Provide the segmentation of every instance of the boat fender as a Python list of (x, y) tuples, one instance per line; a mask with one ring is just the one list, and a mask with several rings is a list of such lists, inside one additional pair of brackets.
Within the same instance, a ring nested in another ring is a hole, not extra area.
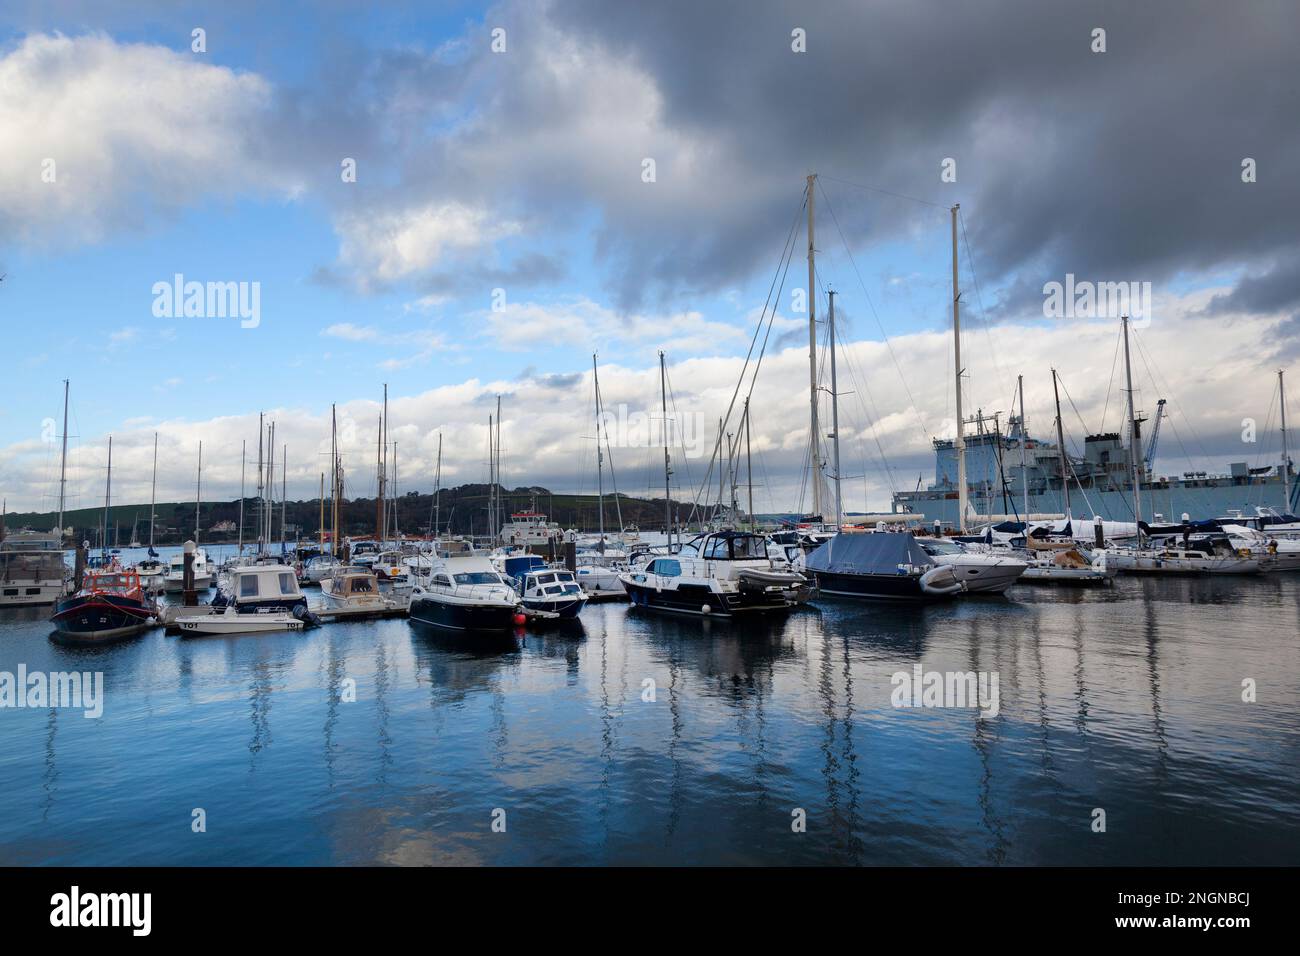
[(709, 604), (704, 604), (701, 608), (701, 613), (708, 616), (711, 612), (711, 608)]

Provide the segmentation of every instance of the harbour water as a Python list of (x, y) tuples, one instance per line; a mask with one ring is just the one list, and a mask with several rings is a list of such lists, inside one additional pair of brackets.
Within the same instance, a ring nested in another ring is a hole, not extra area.
[[(1249, 580), (1125, 579), (1096, 591), (1013, 588), (1009, 597), (916, 607), (824, 603), (765, 625), (665, 619), (613, 604), (589, 606), (573, 630), (532, 630), (495, 642), (456, 640), (401, 620), (333, 624), (302, 634), (192, 639), (153, 633), (115, 646), (79, 650), (51, 642), (47, 608), (0, 614), (0, 672), (99, 671), (105, 676), (102, 718), (50, 707), (0, 709), (0, 865), (29, 864), (1300, 864), (1300, 575), (1271, 575)], [(971, 707), (897, 709), (891, 676), (922, 670), (997, 673), (998, 714), (982, 717)], [(1256, 702), (1241, 699), (1247, 679), (1256, 681)], [(1094, 832), (1097, 808), (1105, 811), (1105, 832)], [(193, 832), (199, 808), (207, 831)]]

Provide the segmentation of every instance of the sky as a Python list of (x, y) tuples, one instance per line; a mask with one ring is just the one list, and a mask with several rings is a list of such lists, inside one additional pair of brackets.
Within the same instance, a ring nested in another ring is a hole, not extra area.
[[(0, 310), (6, 386), (0, 409), (0, 490), (10, 511), (55, 508), (64, 378), (70, 381), (68, 507), (101, 504), (111, 434), (115, 501), (148, 501), (156, 432), (159, 501), (193, 498), (202, 441), (204, 500), (230, 499), (254, 484), (259, 412), (276, 421), (291, 498), (314, 498), (328, 458), (334, 404), (351, 495), (374, 494), (377, 420), (386, 384), (398, 491), (432, 489), (441, 435), (443, 484), (486, 479), (489, 417), (501, 396), (504, 483), (576, 493), (597, 490), (593, 352), (609, 429), (603, 486), (638, 495), (662, 489), (659, 351), (666, 355), (675, 497), (703, 496), (711, 453), (757, 332), (763, 361), (751, 388), (752, 361), (725, 430), (739, 436), (739, 402), (748, 394), (756, 511), (809, 507), (806, 177), (813, 173), (822, 418), (830, 419), (825, 290), (834, 288), (845, 508), (887, 510), (890, 494), (933, 478), (932, 438), (953, 435), (951, 205), (958, 204), (964, 410), (1008, 414), (1022, 374), (1030, 431), (1048, 438), (1054, 426), (1050, 369), (1061, 373), (1067, 442), (1124, 426), (1118, 315), (1047, 315), (1045, 285), (1075, 280), (1150, 288), (1150, 314), (1135, 318), (1134, 375), (1139, 410), (1169, 399), (1157, 473), (1279, 460), (1277, 371), (1300, 355), (1300, 70), (1293, 49), (1300, 12), (1291, 2), (908, 2), (745, 3), (546, 2), (383, 4), (8, 3), (0, 12)], [(166, 294), (177, 278), (201, 286), (192, 314)], [(245, 293), (243, 315), (216, 308), (223, 282)]]

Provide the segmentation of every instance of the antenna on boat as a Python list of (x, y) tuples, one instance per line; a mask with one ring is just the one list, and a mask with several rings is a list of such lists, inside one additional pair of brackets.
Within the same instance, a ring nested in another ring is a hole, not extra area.
[(596, 422), (595, 436), (596, 442), (598, 474), (598, 552), (603, 555), (605, 551), (604, 507), (603, 490), (603, 448), (601, 444), (601, 403), (599, 387), (597, 363), (597, 355), (593, 352), (593, 388)]
[[(58, 525), (59, 547), (62, 548), (64, 532), (63, 527), (66, 487), (67, 426), (69, 385), (69, 380), (64, 380), (65, 388), (65, 395), (63, 421), (62, 448), (60, 471), (60, 484), (58, 514)], [(1283, 433), (1285, 437), (1285, 427)]]
[(202, 441), (200, 440), (198, 446), (198, 466), (196, 484), (196, 508), (195, 531), (194, 541), (197, 543), (199, 539), (201, 512), (201, 482), (202, 460)]
[(111, 467), (112, 445), (112, 435), (108, 437), (108, 451), (105, 498), (104, 520), (101, 535), (101, 559), (107, 560), (107, 528), (108, 524), (111, 494)]
[(1022, 475), (1022, 486), (1024, 506), (1023, 522), (1027, 548), (1029, 545), (1029, 519), (1030, 511), (1028, 473), (1026, 458), (1026, 449), (1027, 443), (1024, 404), (1023, 375), (1018, 375), (1018, 386), (1020, 413), (1019, 429), (1020, 460)]
[(957, 455), (958, 477), (958, 496), (959, 506), (958, 527), (960, 534), (965, 534), (967, 529), (968, 493), (967, 483), (961, 379), (962, 375), (959, 302), (960, 298), (958, 260), (958, 217), (960, 204), (954, 204), (951, 208), (952, 258), (952, 295), (955, 377), (955, 396), (956, 430), (954, 446)]

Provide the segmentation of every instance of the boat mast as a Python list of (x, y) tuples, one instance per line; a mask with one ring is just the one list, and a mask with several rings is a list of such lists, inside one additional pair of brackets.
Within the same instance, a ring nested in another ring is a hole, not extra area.
[(392, 501), (389, 510), (393, 519), (392, 528), (395, 542), (400, 535), (397, 509), (400, 492), (397, 449), (398, 443), (393, 441), (393, 470), (394, 476)]
[(111, 494), (111, 464), (112, 436), (110, 435), (108, 441), (108, 455), (106, 481), (105, 504), (103, 526), (101, 533), (101, 558), (107, 560), (107, 532)]
[(1129, 345), (1129, 318), (1125, 315), (1122, 319), (1126, 380), (1129, 402), (1130, 447), (1129, 448), (1130, 468), (1133, 491), (1135, 521), (1137, 525), (1137, 544), (1140, 549), (1142, 543), (1141, 522), (1142, 518), (1140, 496), (1140, 483), (1138, 465), (1140, 449), (1137, 418), (1135, 408), (1135, 398), (1132, 385)]
[(668, 419), (666, 408), (666, 381), (665, 358), (664, 352), (660, 349), (659, 354), (661, 377), (661, 404), (663, 423), (665, 491), (665, 526), (668, 538), (669, 553), (671, 551), (673, 528), (670, 479), (671, 473), (669, 447)]
[(753, 498), (752, 464), (751, 447), (751, 424), (749, 414), (749, 396), (745, 400), (744, 414), (746, 454), (748, 511), (750, 519), (750, 527), (751, 533), (756, 532), (756, 520), (754, 515)]
[(331, 410), (331, 419), (332, 423), (331, 440), (331, 538), (330, 555), (337, 554), (338, 521), (339, 471), (337, 448), (337, 431), (336, 406), (332, 403)]
[(281, 539), (281, 553), (284, 554), (287, 535), (287, 445), (282, 447), (282, 458), (281, 462), (282, 482)]
[(809, 174), (807, 178), (807, 241), (808, 280), (807, 301), (809, 317), (810, 412), (811, 465), (812, 473), (813, 511), (818, 521), (822, 521), (822, 466), (820, 448), (820, 430), (818, 416), (818, 382), (816, 320), (815, 316), (816, 290), (814, 230), (814, 194), (817, 174)]
[(200, 439), (198, 449), (198, 466), (196, 484), (196, 503), (195, 542), (197, 543), (199, 539), (200, 529), (201, 503), (201, 481), (202, 459), (202, 442)]
[(238, 553), (242, 558), (243, 542), (244, 516), (245, 480), (246, 440), (241, 441), (241, 491), (239, 511), (238, 538)]
[[(64, 379), (64, 452), (59, 460), (59, 547), (64, 546), (64, 499), (68, 490), (68, 380)], [(1286, 446), (1286, 425), (1282, 426), (1282, 444)], [(1282, 373), (1278, 371), (1278, 381), (1282, 381)], [(155, 450), (155, 459), (157, 454)]]
[(320, 473), (319, 490), (318, 538), (318, 548), (322, 554), (324, 551), (325, 526), (324, 509), (324, 473)]
[(1026, 430), (1024, 406), (1023, 375), (1018, 375), (1018, 385), (1020, 412), (1020, 433), (1019, 437), (1024, 509), (1023, 521), (1027, 547), (1028, 545), (1029, 523), (1030, 510), (1028, 476), (1026, 457)]
[(1287, 443), (1286, 404), (1284, 381), (1284, 370), (1278, 369), (1280, 411), (1281, 417), (1282, 475), (1283, 496), (1284, 498), (1282, 515), (1290, 512), (1290, 473), (1291, 469)]
[(153, 466), (151, 486), (151, 496), (149, 550), (151, 556), (153, 555), (154, 543), (155, 509), (156, 511), (156, 477), (157, 455), (158, 435), (155, 431), (155, 436), (153, 458)]
[(259, 446), (258, 469), (258, 507), (257, 511), (258, 525), (258, 553), (262, 552), (262, 545), (263, 511), (264, 507), (263, 498), (263, 454), (264, 418), (263, 413), (259, 413)]
[(496, 465), (496, 480), (499, 487), (496, 497), (496, 512), (493, 517), (495, 526), (498, 530), (503, 527), (505, 510), (501, 472), (500, 442), (501, 432), (501, 395), (497, 394), (497, 408), (494, 445), (494, 458)]
[(1052, 368), (1052, 375), (1056, 414), (1056, 425), (1062, 480), (1062, 488), (1064, 499), (1064, 509), (1068, 520), (1072, 518), (1072, 511), (1070, 503), (1068, 484), (1069, 480), (1069, 469), (1064, 438), (1056, 370)]
[(267, 495), (267, 506), (265, 510), (265, 547), (268, 552), (273, 536), (274, 502), (274, 443), (275, 423), (271, 422), (268, 427)]
[(434, 509), (434, 519), (432, 531), (432, 536), (436, 542), (439, 531), (438, 530), (440, 523), (440, 483), (442, 436), (439, 432), (435, 476)]
[(959, 506), (958, 529), (964, 535), (967, 528), (968, 496), (961, 381), (962, 373), (959, 305), (960, 294), (959, 283), (957, 228), (959, 204), (954, 204), (951, 209), (953, 322), (954, 344), (956, 433), (954, 445), (957, 457), (958, 475), (958, 496)]
[(605, 550), (605, 538), (603, 500), (603, 448), (601, 444), (601, 412), (597, 365), (597, 356), (593, 352), (593, 381), (596, 422), (596, 434), (598, 477), (598, 528), (599, 540), (598, 550), (602, 555)]
[(833, 456), (835, 492), (836, 532), (840, 531), (843, 525), (842, 512), (840, 449), (838, 430), (838, 400), (836, 370), (836, 335), (834, 313), (834, 291), (828, 290), (829, 307), (828, 316), (830, 348)]

